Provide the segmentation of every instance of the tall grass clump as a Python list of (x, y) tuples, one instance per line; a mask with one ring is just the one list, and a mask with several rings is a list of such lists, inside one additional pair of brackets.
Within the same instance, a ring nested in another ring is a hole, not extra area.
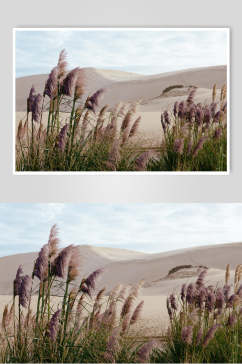
[(165, 110), (161, 115), (161, 121), (164, 138), (159, 154), (156, 159), (149, 164), (148, 169), (152, 170), (175, 171), (227, 171), (227, 114), (226, 91), (226, 86), (223, 86), (220, 93), (220, 101), (216, 103), (216, 85), (214, 85), (212, 95), (212, 101), (208, 106), (193, 102), (196, 91), (196, 87), (191, 90), (186, 101), (175, 102), (172, 114)]
[(18, 362), (142, 362), (146, 360), (153, 346), (152, 342), (139, 344), (129, 336), (130, 329), (139, 319), (142, 310), (143, 302), (135, 303), (139, 292), (140, 284), (128, 290), (127, 288), (117, 287), (108, 294), (104, 288), (97, 292), (96, 285), (97, 279), (102, 273), (102, 269), (98, 269), (86, 277), (79, 279), (82, 260), (79, 247), (70, 245), (60, 251), (58, 246), (59, 242), (56, 226), (52, 226), (48, 242), (42, 247), (33, 266), (33, 271), (31, 276), (24, 274), (22, 266), (18, 268), (13, 284), (13, 296), (12, 303), (4, 308), (0, 332), (0, 361), (12, 363)]
[[(101, 108), (99, 106), (105, 90), (100, 89), (83, 101), (85, 79), (82, 69), (76, 68), (67, 72), (66, 52), (61, 51), (57, 65), (50, 72), (42, 94), (36, 94), (34, 85), (30, 90), (27, 100), (27, 110), (26, 119), (18, 124), (16, 139), (16, 171), (99, 171), (122, 170), (135, 170), (142, 167), (136, 166), (136, 160), (142, 153), (137, 151), (134, 141), (140, 122), (140, 117), (135, 117), (135, 104), (117, 105), (111, 112), (107, 105)], [(44, 110), (48, 111), (47, 125), (43, 124)], [(60, 117), (63, 111), (65, 116)]]
[(152, 362), (211, 363), (238, 363), (242, 362), (242, 286), (240, 283), (242, 272), (242, 265), (238, 265), (235, 271), (234, 285), (229, 285), (228, 280), (229, 269), (226, 270), (226, 278), (224, 286), (214, 286), (205, 284), (205, 278), (207, 270), (202, 270), (195, 283), (191, 283), (187, 285), (183, 284), (179, 297), (172, 294), (167, 298), (167, 308), (170, 319), (170, 325), (167, 335), (167, 339), (162, 349), (155, 349), (152, 355)]

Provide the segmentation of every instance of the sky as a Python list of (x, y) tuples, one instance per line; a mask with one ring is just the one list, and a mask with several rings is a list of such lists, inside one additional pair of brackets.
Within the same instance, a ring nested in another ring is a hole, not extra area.
[(54, 203), (46, 204), (24, 204), (0, 203), (0, 256), (4, 256), (27, 252), (39, 251), (42, 245), (47, 242), (50, 228), (54, 224), (58, 225), (62, 248), (69, 244), (77, 245), (81, 244), (135, 250), (150, 253), (221, 243), (242, 242), (242, 204), (237, 203), (227, 204), (214, 204), (210, 203), (206, 204), (197, 203), (189, 204), (167, 204), (163, 203), (159, 204), (136, 203), (128, 204), (67, 204), (58, 204)]
[(65, 48), (68, 54), (68, 60), (70, 68), (79, 67), (93, 67), (101, 69), (109, 69), (133, 72), (146, 75), (174, 71), (182, 69), (220, 65), (225, 65), (227, 61), (227, 30), (217, 30), (213, 29), (200, 31), (195, 28), (191, 31), (185, 30), (167, 30), (161, 28), (155, 31), (142, 29), (130, 30), (73, 30), (69, 29), (55, 30), (44, 30), (16, 31), (16, 50), (15, 54), (16, 68), (16, 77), (22, 77), (27, 75), (48, 73), (56, 65), (60, 51)]

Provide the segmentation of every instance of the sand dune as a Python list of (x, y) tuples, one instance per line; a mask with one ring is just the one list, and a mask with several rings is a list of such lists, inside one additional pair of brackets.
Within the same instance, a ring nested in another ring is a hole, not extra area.
[[(223, 279), (225, 267), (227, 263), (231, 263), (231, 268), (234, 269), (236, 265), (241, 263), (242, 243), (229, 244), (217, 245), (193, 248), (156, 254), (148, 254), (121, 249), (113, 248), (94, 247), (86, 245), (80, 246), (82, 259), (81, 260), (82, 269), (81, 276), (85, 276), (97, 268), (105, 268), (101, 279), (98, 285), (100, 287), (106, 286), (109, 290), (119, 283), (130, 285), (138, 283), (139, 281), (144, 280), (145, 284), (144, 292), (155, 294), (166, 294), (170, 291), (169, 287), (180, 286), (182, 280), (189, 280), (195, 278), (181, 278), (179, 275), (171, 280), (167, 275), (170, 269), (180, 265), (205, 266), (209, 267), (209, 279), (214, 280)], [(27, 274), (31, 274), (33, 266), (33, 262), (38, 253), (27, 253), (4, 257), (0, 258), (0, 294), (11, 294), (12, 288), (12, 282), (20, 262), (23, 266), (24, 270)]]
[[(231, 243), (229, 244), (222, 244), (185, 249), (155, 254), (142, 253), (123, 249), (99, 247), (84, 245), (80, 246), (82, 258), (81, 262), (82, 266), (81, 276), (79, 280), (94, 270), (100, 268), (104, 268), (104, 272), (97, 285), (97, 290), (106, 286), (107, 292), (120, 283), (126, 285), (133, 285), (144, 279), (144, 286), (137, 302), (143, 299), (145, 304), (142, 318), (137, 329), (142, 329), (142, 335), (148, 334), (157, 335), (161, 334), (168, 324), (168, 317), (166, 309), (166, 296), (173, 292), (178, 294), (183, 283), (195, 282), (199, 270), (196, 266), (203, 265), (208, 267), (208, 273), (205, 281), (210, 284), (224, 284), (225, 268), (227, 263), (231, 263), (232, 273), (236, 265), (241, 263), (242, 243)], [(25, 273), (31, 274), (33, 266), (33, 261), (36, 257), (38, 253), (25, 253), (0, 258), (0, 293), (1, 297), (0, 310), (0, 316), (5, 303), (11, 303), (12, 283), (19, 265), (22, 264)], [(180, 265), (191, 265), (196, 268), (183, 269), (172, 275), (168, 275), (169, 270)], [(192, 276), (187, 277), (187, 271), (193, 271)], [(36, 304), (37, 295), (33, 299), (33, 304)], [(58, 304), (58, 299), (55, 297), (55, 304)], [(231, 275), (231, 283), (233, 279), (233, 273)]]
[[(155, 97), (159, 97), (165, 88), (172, 85), (194, 86), (210, 90), (215, 82), (219, 89), (226, 81), (226, 74), (227, 70), (226, 66), (215, 66), (209, 67), (193, 69), (148, 76), (139, 75), (134, 73), (110, 70), (100, 70), (93, 68), (83, 68), (83, 73), (85, 89), (85, 97), (100, 88), (105, 88), (106, 91), (102, 103), (108, 105), (113, 106), (119, 102), (134, 102), (142, 100), (149, 104), (149, 100)], [(16, 80), (16, 111), (26, 111), (26, 99), (33, 84), (38, 92), (42, 93), (47, 76), (42, 74), (18, 78)], [(154, 105), (151, 101), (151, 111), (155, 111)]]

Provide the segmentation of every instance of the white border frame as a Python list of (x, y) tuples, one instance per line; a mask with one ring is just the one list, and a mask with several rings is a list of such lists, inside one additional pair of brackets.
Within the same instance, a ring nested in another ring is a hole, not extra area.
[[(231, 88), (230, 81), (230, 53), (231, 51), (230, 46), (231, 42), (230, 37), (230, 27), (225, 26), (223, 27), (170, 27), (172, 28), (166, 27), (94, 27), (63, 27), (59, 28), (54, 27), (40, 28), (21, 28), (19, 27), (13, 28), (13, 175), (59, 175), (118, 175), (116, 176), (125, 175), (141, 175), (145, 176), (150, 175), (167, 175), (171, 176), (180, 175), (221, 175), (229, 176), (231, 168), (230, 147), (231, 134), (230, 125), (230, 114), (231, 116), (230, 103)], [(94, 171), (66, 172), (57, 172), (53, 171), (47, 172), (42, 171), (36, 172), (21, 172), (15, 170), (15, 149), (16, 127), (16, 83), (16, 66), (15, 62), (16, 58), (15, 56), (16, 52), (16, 31), (65, 31), (69, 29), (73, 31), (94, 31), (98, 30), (103, 31), (111, 31), (115, 30), (124, 31), (136, 31), (138, 30), (155, 31), (167, 30), (172, 31), (206, 31), (210, 30), (221, 31), (226, 31), (227, 37), (227, 47), (226, 45), (227, 59), (227, 113), (227, 171), (223, 172), (218, 172), (214, 171), (208, 172), (201, 172), (203, 171), (193, 172), (190, 171), (186, 172), (158, 171), (150, 172), (114, 171), (102, 171), (98, 172)]]

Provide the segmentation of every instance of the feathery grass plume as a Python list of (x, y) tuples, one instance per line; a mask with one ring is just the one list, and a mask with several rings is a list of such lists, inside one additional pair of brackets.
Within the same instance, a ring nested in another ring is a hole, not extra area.
[(163, 114), (165, 123), (168, 125), (170, 125), (170, 119), (169, 114), (167, 110), (165, 110)]
[(207, 295), (207, 291), (205, 287), (203, 287), (203, 286), (199, 288), (199, 292), (198, 294), (197, 301), (199, 308), (202, 308), (204, 303), (206, 300)]
[(59, 134), (58, 136), (58, 140), (57, 144), (60, 151), (61, 149), (61, 152), (64, 152), (66, 144), (66, 140), (68, 129), (68, 124), (65, 124), (61, 129)]
[(187, 288), (186, 295), (186, 301), (190, 304), (192, 304), (194, 300), (195, 288), (193, 283), (190, 283)]
[(178, 308), (176, 301), (176, 299), (174, 295), (175, 294), (171, 294), (169, 297), (169, 302), (170, 300), (171, 307), (173, 310), (177, 310)]
[(130, 325), (132, 325), (136, 323), (139, 319), (141, 315), (144, 304), (144, 300), (142, 300), (137, 306), (134, 311), (131, 317), (130, 321)]
[(215, 102), (216, 98), (216, 86), (217, 88), (216, 84), (213, 85), (212, 94), (212, 98), (213, 104)]
[(192, 105), (194, 101), (194, 97), (196, 92), (196, 88), (193, 88), (190, 92), (186, 101), (187, 105), (190, 106)]
[(41, 112), (42, 98), (41, 94), (37, 94), (34, 99), (32, 109), (32, 116), (34, 121), (36, 122), (40, 122), (41, 116)]
[(181, 337), (184, 343), (189, 344), (189, 346), (192, 342), (193, 336), (193, 326), (189, 325), (190, 326), (186, 326), (182, 328), (181, 333)]
[(227, 88), (225, 84), (224, 84), (221, 89), (220, 100), (221, 102), (225, 100), (226, 98), (227, 92)]
[(131, 314), (129, 314), (131, 313), (127, 314), (123, 317), (122, 324), (122, 334), (126, 333), (128, 331), (130, 324), (130, 322)]
[(49, 328), (49, 335), (52, 341), (54, 342), (56, 339), (58, 331), (59, 326), (59, 322), (61, 311), (59, 308), (53, 315), (50, 320), (48, 330)]
[(212, 118), (214, 118), (214, 117), (216, 113), (217, 103), (214, 102), (210, 104), (210, 110)]
[(204, 339), (202, 344), (203, 348), (205, 348), (213, 338), (217, 330), (220, 325), (218, 324), (214, 324), (208, 331)]
[(156, 341), (149, 341), (142, 345), (142, 346), (137, 352), (137, 357), (140, 362), (144, 363), (149, 361), (149, 357), (156, 343), (154, 342)]
[(220, 128), (216, 128), (214, 132), (214, 134), (213, 138), (216, 140), (220, 139), (220, 138), (222, 135), (222, 129)]
[(61, 89), (62, 94), (71, 97), (73, 97), (75, 92), (76, 84), (79, 74), (79, 67), (76, 67), (68, 73), (64, 79), (63, 78)]
[(120, 158), (120, 142), (118, 138), (115, 138), (111, 147), (111, 149), (109, 153), (108, 161), (113, 170), (117, 169), (116, 168), (116, 165)]
[(32, 276), (34, 279), (35, 275), (41, 281), (45, 280), (47, 278), (48, 274), (48, 265), (49, 249), (49, 245), (47, 244), (45, 244), (41, 249), (39, 253), (38, 258), (36, 259), (34, 267)]
[(242, 297), (242, 283), (237, 290), (236, 293), (241, 299)]
[(227, 307), (231, 307), (231, 308), (236, 306), (240, 301), (240, 297), (236, 294), (232, 294), (229, 298), (227, 303)]
[(223, 292), (226, 303), (227, 303), (229, 299), (229, 295), (231, 288), (231, 286), (227, 284), (225, 284), (223, 288)]
[(2, 318), (2, 326), (6, 331), (6, 329), (9, 325), (9, 321), (8, 317), (9, 315), (8, 311), (8, 307), (7, 303), (4, 307)]
[(78, 276), (80, 272), (80, 268), (81, 256), (80, 247), (78, 246), (72, 248), (71, 255), (68, 268), (68, 281), (72, 281), (76, 279)]
[(212, 312), (213, 311), (216, 300), (215, 294), (212, 292), (208, 292), (206, 299), (206, 310), (207, 308), (208, 312)]
[(52, 99), (56, 96), (57, 92), (58, 82), (58, 72), (59, 70), (57, 65), (56, 67), (54, 67), (50, 73), (46, 82), (44, 91), (43, 96), (47, 95), (50, 99)]
[(222, 289), (217, 289), (216, 294), (216, 299), (215, 306), (218, 310), (220, 314), (221, 313), (223, 309), (225, 302), (224, 295)]
[(173, 111), (174, 116), (176, 117), (178, 113), (178, 102), (177, 100), (174, 104)]
[(214, 116), (213, 121), (215, 123), (216, 123), (220, 122), (222, 114), (222, 113), (219, 109), (219, 112), (218, 110)]
[(185, 109), (185, 104), (182, 100), (179, 104), (178, 109), (178, 116), (179, 118), (183, 118), (185, 114), (186, 110)]
[(64, 49), (60, 52), (57, 66), (58, 68), (58, 80), (60, 80), (61, 81), (66, 74), (67, 62), (66, 63), (67, 54), (65, 50), (66, 49)]
[(207, 269), (203, 270), (200, 272), (198, 277), (196, 283), (197, 288), (199, 288), (203, 286), (204, 284), (204, 279), (207, 273)]
[(56, 256), (58, 252), (59, 239), (58, 236), (58, 229), (56, 224), (54, 224), (51, 228), (48, 241), (49, 251), (49, 258), (51, 262)]
[(151, 155), (150, 151), (146, 151), (144, 152), (135, 160), (135, 164), (137, 171), (141, 171), (145, 170), (151, 156)]
[(123, 131), (130, 126), (131, 121), (132, 119), (133, 113), (132, 111), (128, 111), (124, 118), (122, 123), (121, 126), (121, 130)]
[(171, 306), (170, 305), (170, 301), (168, 297), (166, 300), (166, 304), (167, 310), (170, 320), (172, 320), (173, 315), (172, 314)]
[(97, 270), (90, 274), (85, 280), (85, 285), (89, 288), (93, 290), (95, 290), (97, 280), (104, 271), (103, 269), (97, 269)]
[(107, 349), (106, 347), (105, 357), (108, 358), (112, 359), (111, 363), (112, 362), (116, 362), (114, 360), (114, 355), (119, 349), (119, 343), (118, 341), (120, 333), (120, 329), (121, 328), (117, 327), (113, 329), (107, 343)]
[(129, 315), (133, 305), (133, 303), (136, 297), (135, 296), (132, 292), (131, 292), (125, 300), (123, 305), (122, 307), (121, 314), (120, 314), (122, 319), (123, 318), (128, 315)]
[(126, 143), (129, 137), (130, 130), (130, 126), (127, 126), (123, 131), (121, 145), (122, 146)]
[(19, 302), (22, 307), (27, 308), (30, 298), (32, 282), (31, 278), (27, 275), (23, 276), (19, 290)]
[(162, 113), (161, 116), (161, 123), (164, 134), (166, 133), (167, 126), (166, 125), (164, 121), (164, 117)]
[(211, 117), (211, 113), (208, 107), (206, 107), (204, 111), (204, 117), (203, 122), (208, 125), (209, 123), (210, 125)]
[(95, 93), (87, 99), (85, 106), (88, 109), (94, 112), (95, 113), (97, 109), (98, 105), (99, 107), (100, 99), (102, 98), (105, 91), (106, 90), (102, 88), (98, 90)]
[(77, 99), (81, 98), (81, 97), (84, 93), (84, 84), (85, 80), (84, 75), (84, 71), (80, 69), (79, 70), (76, 82), (75, 89), (75, 96)]
[(18, 126), (17, 135), (17, 140), (19, 140), (19, 141), (23, 138), (25, 129), (24, 128), (22, 124), (22, 120), (21, 119)]
[(69, 245), (61, 251), (52, 264), (52, 271), (57, 277), (64, 278), (67, 271), (72, 253), (73, 245)]
[(202, 136), (199, 140), (195, 148), (194, 149), (192, 156), (194, 157), (197, 156), (198, 152), (202, 149), (205, 142), (207, 141), (208, 137), (206, 136)]
[(32, 86), (30, 90), (29, 95), (27, 99), (27, 113), (32, 112), (33, 108), (34, 101), (35, 97), (35, 91), (36, 93), (34, 86)]
[(195, 121), (199, 127), (202, 123), (203, 119), (203, 110), (200, 108), (196, 108), (195, 117)]
[(225, 285), (228, 285), (229, 284), (230, 276), (230, 264), (228, 264), (226, 265), (225, 278)]
[(186, 292), (186, 284), (183, 284), (181, 290), (181, 294), (180, 292), (181, 299), (183, 303), (185, 302)]
[(184, 138), (177, 138), (176, 140), (175, 138), (174, 145), (174, 151), (179, 154), (182, 154), (183, 153), (184, 145)]
[(236, 321), (236, 317), (234, 313), (230, 313), (227, 321), (227, 325), (230, 327), (233, 327), (235, 325)]
[(20, 265), (17, 270), (15, 279), (14, 280), (14, 297), (20, 294), (19, 293), (19, 292), (23, 275), (23, 269), (22, 265)]
[(239, 266), (238, 264), (235, 268), (234, 279), (234, 285), (235, 287), (238, 283), (240, 279), (239, 278), (239, 274), (241, 270), (242, 266), (240, 263)]
[(137, 131), (141, 121), (141, 116), (139, 116), (135, 121), (132, 126), (129, 134), (129, 137), (132, 137), (136, 135)]

